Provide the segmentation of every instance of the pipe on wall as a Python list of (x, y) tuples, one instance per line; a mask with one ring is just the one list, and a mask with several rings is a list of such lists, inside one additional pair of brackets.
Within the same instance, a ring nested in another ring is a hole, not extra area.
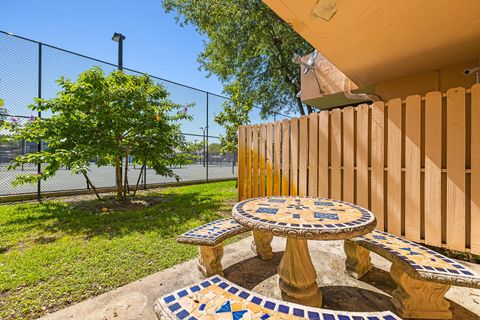
[(382, 99), (378, 96), (374, 94), (358, 93), (353, 93), (351, 92), (351, 88), (350, 79), (345, 76), (344, 79), (344, 94), (346, 98), (354, 100), (369, 100), (374, 102), (379, 101)]

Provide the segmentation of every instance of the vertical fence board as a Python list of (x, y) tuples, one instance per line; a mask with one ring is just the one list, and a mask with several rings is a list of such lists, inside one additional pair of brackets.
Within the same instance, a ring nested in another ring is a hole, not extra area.
[(280, 195), (281, 181), (280, 182), (281, 165), (280, 161), (281, 151), (280, 145), (281, 135), (281, 123), (279, 122), (275, 122), (274, 125), (274, 171), (273, 194), (279, 196)]
[(252, 196), (252, 127), (248, 126), (246, 130), (246, 178), (245, 182), (247, 186), (246, 197), (249, 198)]
[(367, 104), (361, 104), (357, 110), (357, 116), (356, 149), (357, 156), (356, 165), (357, 169), (356, 180), (356, 203), (364, 208), (368, 208), (369, 204), (368, 185), (368, 165), (369, 145), (368, 136), (369, 132), (368, 128), (369, 108)]
[(282, 195), (289, 195), (290, 173), (290, 122), (287, 120), (283, 120), (282, 123), (282, 187)]
[(309, 140), (308, 157), (308, 196), (317, 196), (318, 192), (318, 144), (318, 113), (312, 113), (309, 117), (308, 136)]
[(475, 84), (471, 90), (471, 170), (471, 224), (470, 239), (471, 243), (471, 252), (475, 254), (480, 254), (480, 84)]
[(319, 124), (318, 128), (319, 140), (319, 147), (318, 151), (319, 155), (318, 168), (318, 197), (328, 197), (329, 195), (329, 134), (329, 119), (330, 113), (327, 111), (323, 111), (319, 113)]
[(332, 128), (331, 129), (332, 138), (331, 151), (331, 189), (330, 196), (334, 199), (341, 199), (341, 109), (335, 109), (331, 111), (332, 116), (331, 123)]
[(240, 126), (238, 132), (238, 200), (241, 201), (245, 199), (245, 193), (244, 188), (246, 187), (245, 180), (245, 136), (246, 126)]
[(266, 196), (271, 196), (273, 193), (273, 125), (272, 123), (268, 123), (266, 127), (267, 132), (266, 133), (266, 156), (267, 160), (266, 167)]
[(439, 91), (426, 94), (425, 105), (425, 242), (432, 245), (441, 246), (442, 240), (442, 147), (442, 95)]
[(253, 127), (253, 132), (252, 130), (253, 138), (252, 136), (253, 164), (252, 163), (253, 170), (253, 174), (252, 181), (253, 185), (252, 190), (252, 195), (250, 196), (254, 197), (258, 196), (259, 182), (259, 170), (258, 163), (259, 159), (258, 146), (258, 138), (259, 126), (257, 125)]
[(299, 196), (307, 196), (307, 186), (308, 154), (308, 143), (309, 139), (308, 134), (308, 117), (305, 116), (300, 118), (299, 123), (299, 169), (298, 192)]
[(258, 196), (265, 196), (266, 184), (265, 185), (266, 171), (266, 126), (264, 125), (260, 125), (259, 128), (259, 191)]
[(420, 241), (421, 213), (420, 201), (421, 177), (420, 171), (421, 163), (421, 121), (421, 97), (418, 95), (407, 97), (406, 101), (405, 126), (405, 211), (405, 233), (406, 237), (414, 241)]
[(290, 144), (291, 148), (290, 159), (290, 195), (298, 195), (298, 153), (299, 149), (298, 140), (298, 119), (292, 119), (290, 125)]
[(343, 157), (343, 184), (342, 182), (343, 190), (343, 200), (354, 203), (354, 192), (355, 188), (354, 181), (354, 160), (355, 156), (354, 141), (354, 115), (355, 111), (353, 107), (348, 107), (343, 110), (343, 127), (344, 131), (343, 138), (343, 144), (344, 148)]
[[(399, 235), (405, 232), (405, 237), (414, 241), (420, 241), (424, 234), (426, 243), (439, 246), (446, 240), (446, 248), (464, 251), (470, 248), (472, 253), (480, 253), (480, 141), (480, 84), (471, 87), (471, 104), (467, 105), (465, 88), (455, 88), (448, 91), (444, 100), (440, 91), (426, 94), (424, 108), (420, 96), (407, 96), (404, 107), (400, 99), (374, 103), (370, 110), (367, 105), (314, 113), (309, 116), (262, 125), (240, 127), (238, 133), (239, 199), (274, 194), (319, 196), (354, 201), (365, 208), (369, 206), (378, 219), (377, 228)], [(423, 161), (425, 174), (421, 174)]]
[(463, 250), (465, 246), (465, 164), (465, 141), (466, 137), (465, 126), (465, 89), (461, 88), (454, 88), (447, 91), (447, 190), (447, 244), (451, 249)]
[(402, 188), (401, 183), (401, 179), (402, 139), (401, 125), (402, 123), (402, 104), (401, 99), (393, 99), (388, 102), (388, 139), (387, 143), (388, 147), (387, 160), (388, 164), (387, 185), (387, 196), (388, 232), (398, 235), (401, 235), (401, 192)]
[(377, 229), (384, 231), (385, 229), (385, 214), (384, 207), (385, 203), (384, 194), (384, 173), (385, 175), (384, 166), (385, 166), (384, 159), (384, 139), (384, 117), (385, 107), (383, 102), (375, 102), (372, 107), (372, 117), (371, 130), (372, 134), (371, 141), (372, 150), (371, 163), (372, 170), (371, 189), (371, 208), (377, 219)]

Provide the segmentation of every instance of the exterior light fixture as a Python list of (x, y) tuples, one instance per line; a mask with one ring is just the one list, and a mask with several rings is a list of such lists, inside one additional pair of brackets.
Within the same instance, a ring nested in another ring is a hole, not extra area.
[(118, 68), (119, 70), (123, 70), (123, 39), (124, 41), (126, 37), (123, 35), (119, 33), (115, 32), (113, 36), (112, 35), (112, 40), (118, 43)]

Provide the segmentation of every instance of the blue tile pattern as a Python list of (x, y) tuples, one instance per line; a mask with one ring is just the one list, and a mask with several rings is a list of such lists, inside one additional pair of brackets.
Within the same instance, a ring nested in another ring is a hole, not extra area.
[(197, 244), (214, 245), (220, 242), (225, 238), (247, 231), (248, 229), (244, 227), (237, 222), (231, 218), (227, 218), (223, 219), (220, 219), (206, 224), (191, 230), (177, 237), (177, 241), (182, 243)]
[(233, 210), (233, 218), (253, 229), (276, 232), (274, 235), (287, 236), (299, 233), (296, 237), (302, 238), (305, 233), (308, 239), (342, 239), (357, 236), (370, 231), (374, 228), (375, 220), (373, 213), (357, 205), (333, 199), (310, 197), (292, 197), (277, 196), (249, 199), (238, 203)]
[[(254, 319), (291, 319), (358, 320), (362, 319), (393, 320), (401, 319), (390, 312), (355, 312), (337, 311), (307, 307), (264, 297), (240, 287), (218, 276), (214, 276), (197, 285), (185, 288), (159, 298), (156, 303), (156, 310), (169, 318), (176, 319), (226, 319), (241, 320), (245, 318)], [(201, 287), (199, 293), (191, 289)], [(250, 304), (259, 306), (253, 309)], [(184, 296), (184, 292), (189, 293)]]
[(445, 256), (419, 244), (405, 239), (401, 237), (377, 230), (370, 233), (350, 240), (363, 246), (388, 259), (392, 256), (402, 262), (404, 267), (409, 266), (411, 271), (416, 278), (463, 286), (467, 286), (480, 287), (480, 276), (473, 271)]
[(338, 220), (338, 214), (334, 213), (315, 212), (314, 212), (314, 217), (322, 220), (323, 222), (323, 219), (336, 220)]
[(269, 199), (268, 202), (281, 203), (286, 203), (284, 202), (287, 200), (283, 199), (274, 198), (273, 197)]
[(278, 211), (278, 209), (272, 208), (261, 207), (256, 210), (257, 213), (261, 213), (276, 214)]

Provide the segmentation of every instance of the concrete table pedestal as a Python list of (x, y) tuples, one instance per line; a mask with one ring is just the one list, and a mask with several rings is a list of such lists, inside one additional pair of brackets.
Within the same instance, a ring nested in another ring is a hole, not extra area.
[(284, 300), (309, 306), (320, 307), (322, 303), (322, 295), (316, 281), (316, 272), (312, 263), (308, 248), (307, 240), (299, 239), (287, 238), (287, 242), (285, 252), (279, 265), (278, 272), (280, 277), (279, 282), (283, 300)]
[(284, 300), (309, 306), (320, 307), (322, 303), (322, 296), (316, 281), (316, 272), (312, 263), (308, 248), (307, 240), (335, 240), (353, 238), (370, 232), (375, 228), (376, 222), (374, 215), (369, 211), (356, 205), (331, 199), (308, 197), (290, 197), (277, 196), (249, 199), (235, 205), (232, 216), (239, 223), (252, 230), (256, 234), (257, 250), (258, 252), (260, 242), (264, 252), (268, 252), (266, 243), (260, 240), (269, 238), (273, 236), (287, 237), (286, 249), (278, 268), (279, 280), (279, 285)]

